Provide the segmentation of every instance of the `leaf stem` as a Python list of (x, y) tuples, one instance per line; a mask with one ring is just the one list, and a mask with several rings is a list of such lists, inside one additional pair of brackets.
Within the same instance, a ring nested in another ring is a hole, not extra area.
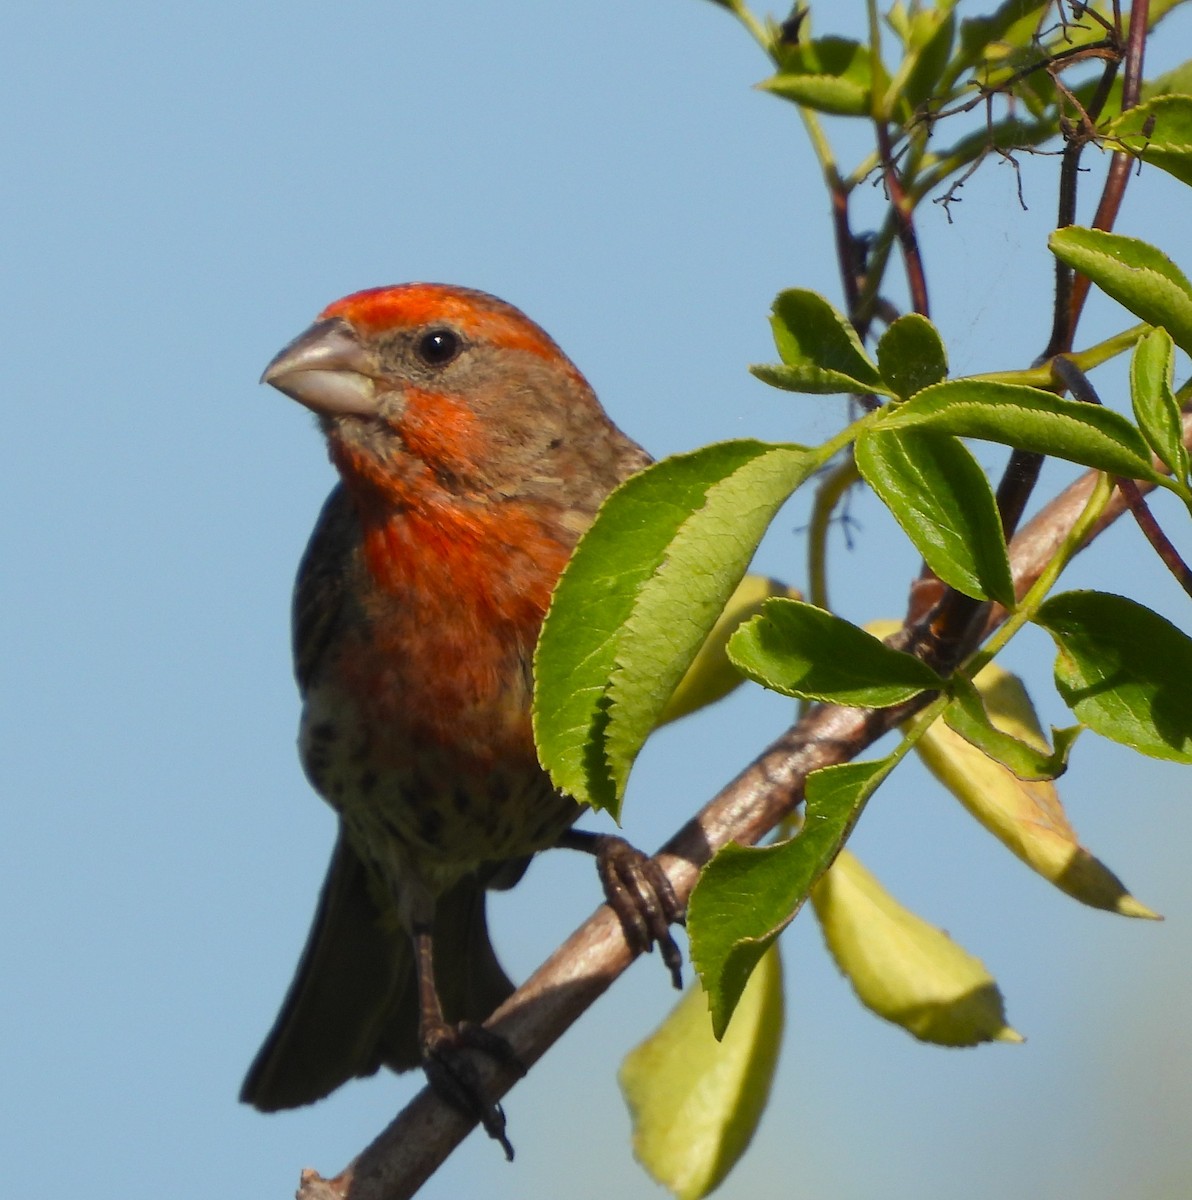
[[(1150, 326), (1141, 322), (1081, 351), (1069, 353), (1064, 357), (1086, 372), (1133, 348)], [(964, 377), (973, 380), (1010, 383), (1048, 390), (1055, 384), (1050, 361), (1038, 366), (1019, 370), (983, 373)]]
[(827, 187), (834, 197), (839, 192), (846, 196), (853, 185), (841, 178), (831, 146), (815, 111), (801, 104), (797, 104), (797, 110), (806, 130), (810, 144), (819, 164)]
[(852, 454), (824, 476), (816, 491), (808, 529), (808, 594), (810, 602), (820, 608), (830, 612), (826, 569), (827, 557), (827, 536), (834, 511), (843, 495), (861, 478)]
[(764, 24), (756, 18), (747, 6), (739, 0), (716, 0), (737, 17), (761, 48), (772, 57), (772, 45), (770, 36)]

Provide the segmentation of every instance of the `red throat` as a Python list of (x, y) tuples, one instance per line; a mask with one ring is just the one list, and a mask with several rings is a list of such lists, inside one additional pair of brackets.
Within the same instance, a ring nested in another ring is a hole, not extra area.
[(370, 662), (361, 662), (360, 691), (371, 695), (380, 724), (405, 723), (415, 738), (454, 748), (477, 768), (509, 756), (534, 758), (527, 703), (528, 665), (554, 582), (569, 553), (523, 507), (508, 504), (498, 513), (458, 506), (404, 511), (364, 522), (363, 556), (372, 584), (364, 600), (373, 638)]
[(509, 501), (493, 513), (489, 506), (439, 505), (392, 514), (387, 519), (365, 523), (364, 555), (372, 577), (386, 592), (402, 597), (417, 594), (457, 606), (466, 604), (474, 609), (477, 621), (494, 621), (536, 635), (555, 582), (570, 553), (522, 506)]

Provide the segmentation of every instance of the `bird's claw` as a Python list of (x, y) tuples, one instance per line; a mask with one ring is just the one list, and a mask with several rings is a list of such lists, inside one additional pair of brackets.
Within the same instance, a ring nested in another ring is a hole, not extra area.
[(671, 933), (670, 925), (684, 922), (685, 913), (667, 876), (658, 863), (623, 839), (613, 835), (601, 835), (595, 850), (597, 868), (607, 902), (619, 919), (629, 945), (637, 952), (649, 952), (656, 943), (676, 989), (682, 989), (682, 954)]
[(473, 1050), (483, 1053), (521, 1076), (526, 1073), (526, 1068), (506, 1039), (479, 1024), (464, 1022), (455, 1025), (445, 1022), (422, 1033), (422, 1064), (427, 1080), (437, 1094), (454, 1107), (479, 1123), (490, 1137), (499, 1142), (508, 1161), (513, 1161), (514, 1151), (506, 1133), (506, 1119), (502, 1106), (488, 1097), (475, 1064), (466, 1051)]

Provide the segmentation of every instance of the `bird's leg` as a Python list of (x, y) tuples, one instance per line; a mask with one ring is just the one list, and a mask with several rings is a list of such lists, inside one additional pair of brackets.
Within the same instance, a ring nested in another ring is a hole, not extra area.
[(620, 921), (629, 946), (637, 952), (650, 951), (655, 943), (677, 989), (682, 989), (682, 954), (670, 931), (670, 925), (684, 922), (685, 913), (666, 875), (656, 861), (635, 848), (620, 836), (570, 829), (562, 835), (557, 843), (558, 847), (579, 850), (594, 855), (606, 900)]
[(480, 1024), (468, 1021), (452, 1024), (446, 1020), (434, 979), (433, 935), (429, 924), (415, 925), (412, 933), (419, 997), (419, 1037), (423, 1068), (429, 1084), (445, 1100), (481, 1124), (489, 1136), (500, 1143), (508, 1160), (512, 1161), (514, 1152), (506, 1133), (506, 1119), (501, 1105), (488, 1098), (475, 1065), (467, 1055), (467, 1050), (479, 1050), (523, 1075), (525, 1068), (507, 1041)]

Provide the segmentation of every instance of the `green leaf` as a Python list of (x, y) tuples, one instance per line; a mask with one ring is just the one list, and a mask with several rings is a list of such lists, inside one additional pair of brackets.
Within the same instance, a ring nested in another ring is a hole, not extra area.
[(909, 118), (936, 94), (937, 86), (948, 64), (956, 31), (954, 12), (955, 0), (946, 1), (910, 14), (906, 23), (906, 54), (887, 90), (881, 106), (884, 112), (892, 114), (897, 103), (901, 100), (904, 114)]
[(884, 707), (903, 702), (922, 691), (938, 689), (943, 681), (929, 666), (913, 656), (886, 646), (883, 642), (844, 619), (809, 604), (784, 598), (767, 599), (760, 614), (744, 625), (729, 639), (728, 655), (743, 673), (769, 689), (799, 698), (834, 702), (842, 705)]
[(1144, 103), (1164, 95), (1179, 94), (1186, 96), (1192, 93), (1192, 60), (1186, 60), (1184, 63), (1150, 80), (1144, 80), (1140, 87), (1140, 98)]
[(898, 753), (881, 760), (843, 764), (814, 771), (806, 781), (806, 822), (798, 835), (784, 842), (758, 848), (728, 843), (704, 868), (688, 903), (688, 922), (692, 959), (708, 994), (714, 1034), (721, 1038), (753, 969), (780, 932), (792, 921), (815, 883), (836, 857), (871, 794), (899, 761)]
[(878, 369), (882, 378), (899, 399), (905, 400), (924, 388), (942, 381), (947, 376), (947, 361), (945, 347), (936, 328), (927, 318), (915, 313), (900, 316), (885, 330), (877, 346)]
[(659, 725), (676, 720), (725, 697), (743, 682), (744, 678), (727, 656), (727, 643), (731, 634), (748, 619), (761, 611), (765, 600), (773, 596), (788, 595), (798, 599), (799, 593), (776, 580), (754, 574), (747, 574), (734, 592), (687, 671), (676, 687), (659, 718)]
[(1031, 45), (1037, 33), (1039, 21), (1044, 9), (1049, 7), (1050, 0), (1005, 0), (992, 14), (973, 17), (961, 21), (959, 61), (969, 67), (988, 55), (1001, 56), (1013, 50), (1025, 50)]
[(1165, 329), (1157, 328), (1142, 337), (1136, 345), (1131, 365), (1131, 394), (1136, 419), (1151, 448), (1181, 482), (1188, 480), (1189, 456), (1184, 443), (1180, 409), (1172, 390), (1174, 347), (1170, 336)]
[(1128, 110), (1110, 124), (1107, 136), (1116, 140), (1134, 156), (1171, 174), (1185, 184), (1192, 184), (1192, 95), (1162, 95)]
[(754, 366), (753, 374), (774, 385), (789, 390), (813, 393), (865, 392), (884, 389), (878, 371), (869, 360), (853, 327), (824, 297), (802, 288), (781, 292), (773, 304), (771, 324), (776, 345), (784, 366)]
[(825, 37), (800, 44), (783, 52), (781, 72), (759, 83), (760, 88), (821, 112), (846, 116), (867, 116), (871, 109), (872, 65), (868, 49), (855, 41), (838, 37)]
[(1150, 480), (1157, 479), (1144, 438), (1130, 422), (1112, 410), (1059, 397), (1049, 392), (1023, 386), (975, 379), (958, 379), (935, 385), (884, 415), (878, 427), (884, 431), (922, 426), (963, 437), (980, 438), (1054, 456), (1127, 477)]
[(1053, 780), (1065, 772), (1071, 747), (1080, 731), (1080, 726), (1052, 731), (1056, 747), (1049, 751), (1006, 732), (991, 721), (976, 687), (961, 675), (952, 678), (955, 699), (944, 712), (944, 720), (957, 733), (987, 756), (1011, 771), (1017, 779), (1025, 781)]
[(1192, 352), (1192, 285), (1180, 269), (1162, 252), (1145, 242), (1119, 234), (1072, 226), (1052, 232), (1048, 245), (1061, 261), (1086, 275), (1106, 293), (1148, 323), (1165, 327), (1184, 351)]
[[(1048, 4), (1026, 0), (1007, 0), (990, 16), (963, 21), (961, 27), (961, 50), (949, 70), (947, 80), (954, 81), (968, 66), (973, 68), (972, 84), (985, 89), (1006, 89), (1011, 97), (1020, 100), (1037, 119), (1054, 106), (1056, 90), (1054, 81), (1044, 71), (1031, 69), (1045, 62), (1049, 47), (1040, 44), (1040, 19)], [(1070, 22), (1064, 26), (1064, 35), (1074, 42), (1079, 36), (1079, 28)]]
[(1122, 596), (1092, 591), (1074, 591), (1051, 597), (1039, 610), (1035, 620), (1052, 635), (1059, 651), (1055, 668), (1056, 685), (1067, 705), (1094, 731), (1152, 757), (1187, 763), (1192, 760), (1192, 641), (1175, 626), (1151, 610)]
[(926, 427), (887, 431), (886, 422), (863, 435), (854, 447), (859, 471), (893, 515), (929, 566), (948, 585), (979, 599), (995, 599), (1010, 609), (1015, 603), (1015, 594), (1001, 522), (989, 480), (973, 456), (957, 438)]
[(894, 31), (902, 45), (904, 50), (909, 50), (911, 46), (912, 28), (911, 15), (907, 10), (902, 0), (895, 0), (885, 14), (885, 20), (888, 26)]
[(848, 850), (843, 850), (812, 891), (811, 898), (830, 953), (863, 1004), (876, 1014), (900, 1026), (920, 1040), (944, 1046), (971, 1046), (990, 1041), (1020, 1042), (1024, 1040), (1006, 1022), (1001, 991), (983, 964), (940, 930), (898, 903)]
[(609, 809), (616, 817), (631, 764), (741, 577), (775, 511), (821, 462), (816, 453), (799, 446), (736, 440), (661, 461), (628, 480), (609, 497), (571, 559), (555, 591), (535, 655), (534, 729), (540, 760), (558, 787), (584, 803)]
[(747, 1148), (766, 1105), (778, 1057), (784, 1021), (782, 970), (777, 945), (761, 959), (746, 987), (732, 1021), (720, 1042), (713, 1035), (702, 990), (692, 985), (659, 1028), (625, 1058), (618, 1078), (632, 1117), (634, 1154), (653, 1178), (681, 1200), (700, 1200), (720, 1184)]

